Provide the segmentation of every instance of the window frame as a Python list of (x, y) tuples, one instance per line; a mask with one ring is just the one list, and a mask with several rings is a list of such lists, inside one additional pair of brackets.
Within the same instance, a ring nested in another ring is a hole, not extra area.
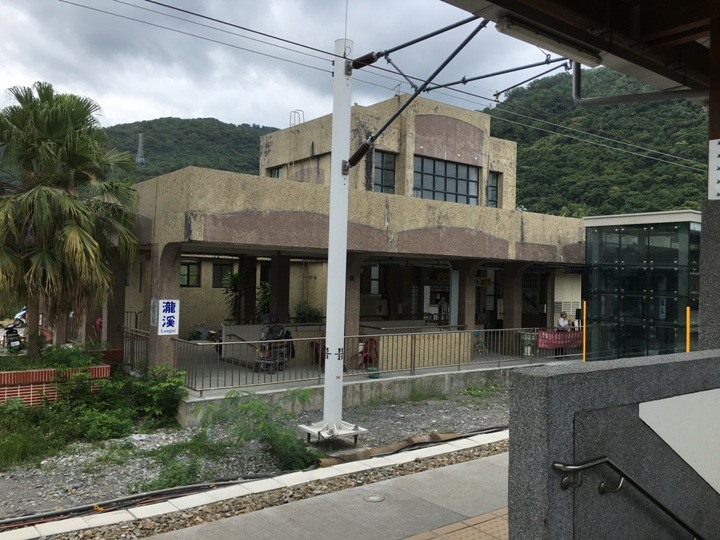
[[(224, 288), (223, 282), (225, 277), (233, 272), (233, 265), (232, 261), (228, 260), (220, 260), (218, 261), (213, 261), (212, 265), (212, 288)], [(221, 268), (227, 270), (223, 272), (221, 271), (219, 276), (217, 270)]]
[[(195, 288), (201, 287), (201, 266), (202, 264), (200, 259), (192, 258), (182, 258), (180, 264), (180, 287)], [(190, 271), (195, 268), (195, 272)]]
[[(397, 165), (397, 154), (391, 152), (379, 151), (374, 151), (373, 191), (381, 193), (395, 194), (396, 187)], [(386, 180), (386, 173), (392, 173), (392, 178), (391, 183)], [(392, 163), (390, 167), (386, 162), (386, 158), (392, 158)]]
[(479, 192), (480, 184), (480, 168), (476, 166), (417, 155), (415, 154), (413, 168), (413, 196), (418, 198), (463, 204), (471, 206), (479, 206), (480, 202)]
[[(495, 171), (488, 171), (488, 177), (486, 187), (486, 202), (485, 206), (492, 208), (499, 208), (500, 200), (500, 190), (502, 175), (502, 173)], [(490, 195), (494, 192), (494, 196)]]

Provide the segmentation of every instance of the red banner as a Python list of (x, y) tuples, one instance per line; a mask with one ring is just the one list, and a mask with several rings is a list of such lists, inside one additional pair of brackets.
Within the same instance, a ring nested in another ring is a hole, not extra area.
[(582, 344), (582, 332), (578, 330), (562, 331), (546, 331), (540, 330), (538, 333), (538, 349), (550, 349), (571, 348), (580, 347)]

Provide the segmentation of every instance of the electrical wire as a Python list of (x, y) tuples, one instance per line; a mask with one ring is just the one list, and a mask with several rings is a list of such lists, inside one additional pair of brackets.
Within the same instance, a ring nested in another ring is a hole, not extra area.
[[(502, 112), (591, 137), (674, 159), (694, 163), (698, 167), (693, 167), (616, 147), (542, 128), (490, 114), (493, 118), (529, 128), (569, 138), (578, 141), (627, 153), (635, 156), (667, 163), (695, 171), (702, 172), (706, 171), (699, 162), (608, 137), (566, 126), (539, 118), (521, 114), (505, 108)], [(64, 3), (181, 34), (252, 53), (331, 74), (330, 70), (247, 48), (204, 36), (89, 6), (66, 0), (58, 0)], [(229, 26), (267, 37), (334, 57), (334, 53), (275, 36), (269, 34), (172, 6), (153, 0), (144, 1)], [(116, 2), (158, 14), (234, 35), (300, 54), (305, 54), (317, 59), (321, 58), (304, 52), (254, 39), (239, 34), (186, 19), (124, 2), (120, 0), (112, 0)], [(386, 87), (376, 83), (372, 83), (356, 77), (356, 81), (393, 92), (405, 82), (397, 78), (381, 73), (373, 73), (373, 75), (382, 77), (401, 84), (393, 88)], [(451, 92), (467, 95), (491, 103), (497, 103), (495, 99), (456, 88), (449, 88)], [(396, 75), (396, 72), (380, 66), (368, 66), (374, 70)], [(475, 101), (450, 95), (446, 92), (437, 92), (441, 95), (466, 101), (478, 105)], [(421, 78), (409, 76), (411, 80), (424, 81)]]
[(339, 56), (333, 52), (327, 51), (314, 47), (266, 33), (238, 25), (224, 20), (211, 17), (205, 15), (181, 8), (163, 3), (156, 0), (143, 0), (146, 2), (161, 6), (166, 8), (218, 23), (266, 37), (303, 48), (335, 57)]
[(227, 46), (235, 49), (253, 53), (270, 58), (301, 66), (331, 74), (331, 70), (310, 65), (251, 49), (243, 47), (222, 41), (158, 24), (128, 16), (77, 3), (70, 0), (57, 0), (60, 2), (78, 7), (143, 24), (153, 27), (162, 29), (214, 43)]
[(255, 38), (231, 31), (177, 16), (127, 2), (122, 0), (111, 0), (117, 3), (130, 7), (188, 23), (245, 39), (298, 54), (304, 55), (313, 58), (323, 60), (327, 60), (327, 58), (274, 43)]
[[(497, 115), (489, 114), (492, 118), (503, 121), (557, 135), (569, 138), (587, 143), (620, 151), (641, 157), (658, 161), (668, 163), (699, 172), (706, 172), (707, 168), (700, 163), (690, 159), (677, 156), (660, 151), (651, 149), (623, 141), (580, 130), (548, 121), (514, 112), (506, 109), (501, 112), (504, 112), (522, 117), (529, 120), (535, 121), (553, 126), (614, 143), (631, 147), (667, 157), (687, 161), (699, 166), (694, 167), (655, 157), (592, 141), (546, 129), (516, 121), (512, 121)], [(458, 89), (451, 88), (452, 91), (492, 102), (492, 99)], [(478, 103), (467, 100), (472, 103)]]

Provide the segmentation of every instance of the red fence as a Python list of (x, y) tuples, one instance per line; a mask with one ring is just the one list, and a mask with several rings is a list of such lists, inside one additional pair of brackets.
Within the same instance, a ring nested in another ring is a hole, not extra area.
[(582, 344), (582, 332), (574, 330), (566, 331), (542, 330), (538, 330), (538, 349), (555, 349), (580, 347)]

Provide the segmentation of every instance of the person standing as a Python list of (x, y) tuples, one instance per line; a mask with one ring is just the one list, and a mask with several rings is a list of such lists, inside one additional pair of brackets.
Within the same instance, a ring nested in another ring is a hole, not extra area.
[(558, 320), (557, 325), (557, 331), (567, 331), (569, 326), (569, 322), (567, 318), (567, 313), (564, 311), (562, 311)]
[[(567, 318), (567, 314), (565, 311), (561, 311), (556, 327), (556, 332), (565, 332), (569, 330), (569, 322)], [(565, 356), (565, 348), (555, 348), (555, 356)]]

